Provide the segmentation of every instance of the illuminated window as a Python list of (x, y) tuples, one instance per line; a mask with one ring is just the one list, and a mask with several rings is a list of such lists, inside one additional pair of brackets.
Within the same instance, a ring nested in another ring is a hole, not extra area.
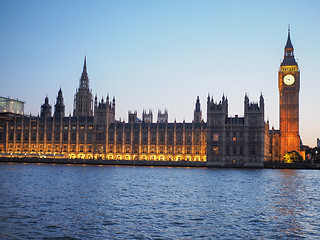
[(130, 150), (130, 145), (126, 145), (126, 150), (125, 148), (126, 153), (130, 153), (131, 149)]
[(195, 147), (195, 153), (198, 154), (200, 153), (200, 148), (199, 147)]
[(213, 136), (213, 141), (219, 141), (219, 133), (214, 133)]
[(219, 148), (217, 147), (213, 147), (213, 154), (218, 154), (219, 152)]
[(160, 146), (160, 153), (164, 153), (164, 146)]
[(189, 154), (191, 153), (191, 146), (186, 146), (186, 153)]

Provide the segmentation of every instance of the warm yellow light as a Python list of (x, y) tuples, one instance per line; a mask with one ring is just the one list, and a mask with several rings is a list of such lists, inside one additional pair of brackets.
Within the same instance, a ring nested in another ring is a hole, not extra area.
[(284, 162), (287, 163), (291, 163), (289, 164), (293, 163), (293, 159), (290, 157), (289, 153), (286, 153), (283, 158)]

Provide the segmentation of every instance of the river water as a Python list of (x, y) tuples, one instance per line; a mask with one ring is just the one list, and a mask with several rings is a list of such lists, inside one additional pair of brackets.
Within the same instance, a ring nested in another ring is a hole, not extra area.
[(281, 239), (320, 239), (320, 170), (224, 169), (145, 167), (91, 166), (36, 164), (0, 164), (0, 239)]

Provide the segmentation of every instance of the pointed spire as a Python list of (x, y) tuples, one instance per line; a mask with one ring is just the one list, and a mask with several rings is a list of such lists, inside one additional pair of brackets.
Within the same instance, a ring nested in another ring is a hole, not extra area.
[(60, 88), (58, 92), (58, 98), (62, 98), (62, 94), (61, 85)]
[(260, 106), (263, 102), (264, 104), (264, 98), (262, 93), (261, 91), (260, 98)]
[(77, 117), (80, 116), (92, 116), (93, 114), (92, 105), (93, 107), (92, 100), (93, 102), (92, 96), (92, 92), (89, 88), (89, 80), (87, 72), (86, 60), (86, 56), (85, 55), (84, 60), (83, 71), (81, 75), (81, 77), (79, 81), (79, 87), (76, 91), (74, 105), (74, 110), (73, 115)]
[(89, 81), (87, 71), (86, 61), (86, 57), (85, 55), (84, 61), (83, 70), (80, 80), (80, 87), (83, 88), (87, 88), (88, 90), (89, 86)]
[(62, 95), (62, 91), (61, 86), (58, 92), (57, 101), (58, 104), (63, 104), (63, 100), (64, 100)]
[(288, 27), (288, 35), (287, 42), (285, 48), (286, 49), (293, 49), (293, 46), (291, 42), (290, 33), (290, 24)]
[(60, 87), (60, 88), (58, 92), (58, 95), (56, 99), (56, 103), (54, 107), (54, 116), (56, 117), (60, 117), (60, 118), (65, 116), (65, 110), (64, 101), (62, 93), (61, 86)]
[(83, 73), (87, 73), (86, 61), (86, 57), (85, 55), (83, 69)]
[(200, 100), (198, 95), (197, 98), (195, 106), (195, 112), (200, 112), (201, 111), (200, 106)]
[(96, 108), (98, 104), (98, 102), (97, 93), (95, 96), (94, 107)]
[[(115, 97), (113, 97), (112, 104), (112, 108), (115, 109)], [(110, 104), (111, 106), (111, 103)]]
[(297, 63), (294, 58), (294, 50), (293, 46), (291, 42), (290, 33), (290, 25), (288, 28), (288, 36), (286, 44), (284, 50), (284, 58), (281, 64), (281, 66), (293, 66), (293, 65), (297, 66)]

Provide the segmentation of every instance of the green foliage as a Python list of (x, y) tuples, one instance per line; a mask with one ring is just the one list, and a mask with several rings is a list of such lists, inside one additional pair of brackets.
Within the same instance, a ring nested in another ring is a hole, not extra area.
[(291, 151), (287, 153), (283, 156), (283, 161), (286, 163), (298, 163), (303, 161), (303, 157), (297, 152), (295, 151)]

